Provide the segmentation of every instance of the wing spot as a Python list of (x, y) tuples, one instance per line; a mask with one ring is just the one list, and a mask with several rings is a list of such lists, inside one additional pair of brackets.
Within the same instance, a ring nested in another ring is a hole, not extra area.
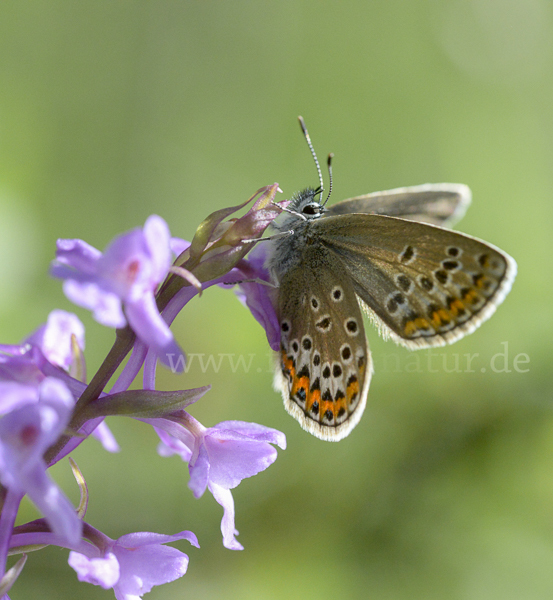
[(478, 259), (479, 264), (484, 268), (485, 268), (489, 267), (490, 263), (490, 258), (488, 254), (484, 253), (485, 254), (480, 255)]
[(332, 323), (330, 317), (326, 315), (316, 323), (316, 328), (320, 331), (321, 331), (325, 333), (329, 331), (331, 327)]
[(314, 296), (312, 296), (311, 299), (311, 305), (313, 310), (316, 311), (319, 309), (319, 303), (318, 299)]
[(448, 281), (449, 276), (447, 272), (444, 270), (438, 270), (434, 272), (434, 275), (437, 281), (442, 284), (446, 284)]
[(311, 386), (310, 391), (312, 393), (314, 393), (316, 391), (320, 391), (320, 379), (321, 378), (317, 377)]
[(341, 356), (343, 361), (347, 363), (351, 359), (352, 355), (351, 348), (346, 344), (342, 346), (341, 351)]
[(428, 292), (430, 292), (434, 287), (432, 280), (427, 277), (423, 276), (422, 276), (420, 277), (419, 278), (419, 283), (422, 288), (423, 289)]
[(329, 388), (326, 388), (322, 395), (322, 400), (326, 402), (332, 402), (333, 399), (332, 396), (331, 392)]
[(451, 246), (446, 249), (446, 252), (449, 256), (456, 257), (460, 256), (462, 252), (460, 248), (452, 246)]
[(331, 374), (331, 370), (329, 365), (327, 363), (323, 369), (322, 374), (323, 378), (327, 379), (330, 378)]
[(401, 274), (397, 276), (396, 280), (397, 284), (404, 292), (408, 292), (411, 288), (412, 284), (411, 280), (405, 275)]
[(482, 274), (474, 274), (473, 277), (473, 282), (476, 287), (484, 291), (484, 292), (488, 292), (493, 291), (494, 285), (494, 281), (490, 278)]
[(436, 313), (439, 309), (440, 308), (438, 305), (434, 304), (430, 304), (427, 309), (427, 313), (428, 317), (432, 319), (435, 312)]
[(334, 363), (332, 370), (333, 377), (336, 378), (340, 377), (342, 374), (342, 370), (341, 366), (337, 363)]
[(343, 298), (343, 291), (341, 287), (339, 286), (335, 286), (332, 291), (331, 294), (331, 299), (335, 302), (340, 302)]
[(352, 318), (350, 318), (346, 320), (345, 325), (346, 332), (351, 336), (355, 336), (359, 334), (359, 330), (356, 319)]
[(302, 340), (302, 345), (303, 349), (307, 351), (311, 350), (312, 346), (312, 341), (310, 337), (306, 335)]
[(462, 291), (463, 295), (463, 299), (466, 303), (470, 303), (474, 305), (478, 304), (481, 300), (481, 299), (478, 293), (475, 289), (470, 289), (464, 288)]
[(298, 372), (297, 377), (300, 378), (305, 377), (309, 379), (310, 378), (310, 374), (309, 369), (307, 364), (304, 364)]
[(457, 270), (461, 267), (461, 263), (459, 261), (453, 260), (445, 260), (441, 263), (443, 268), (449, 271), (453, 271)]
[(393, 300), (399, 305), (401, 305), (405, 303), (405, 296), (400, 292), (396, 292), (392, 297)]
[(400, 255), (400, 259), (402, 263), (407, 264), (408, 264), (415, 258), (416, 254), (415, 249), (410, 245), (408, 245), (403, 251)]
[(410, 320), (405, 323), (404, 328), (404, 333), (406, 337), (413, 337), (417, 332), (417, 328), (414, 321)]
[(320, 354), (316, 353), (315, 353), (313, 357), (313, 365), (317, 367), (318, 366), (320, 365), (321, 361), (321, 359)]
[(460, 317), (464, 316), (467, 312), (463, 303), (461, 300), (452, 297), (448, 297), (447, 301), (451, 314), (455, 317)]

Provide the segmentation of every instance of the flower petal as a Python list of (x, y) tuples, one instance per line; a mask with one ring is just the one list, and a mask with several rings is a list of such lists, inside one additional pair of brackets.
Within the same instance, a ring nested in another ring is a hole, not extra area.
[(202, 444), (200, 447), (197, 458), (192, 462), (189, 463), (190, 479), (188, 485), (194, 494), (197, 499), (202, 496), (208, 484), (208, 480), (210, 472), (210, 464), (208, 454), (206, 447)]
[(144, 234), (150, 253), (150, 257), (152, 264), (152, 279), (158, 283), (165, 278), (171, 262), (172, 256), (171, 256), (170, 233), (169, 229), (165, 221), (160, 217), (156, 215), (151, 215), (146, 221), (144, 228)]
[(253, 441), (237, 441), (230, 439), (222, 432), (212, 432), (211, 429), (204, 442), (209, 458), (210, 465), (209, 474), (209, 480), (227, 489), (231, 489), (237, 486), (243, 479), (253, 476), (269, 467), (277, 459), (277, 450), (268, 443)]
[(51, 363), (61, 367), (67, 371), (73, 362), (74, 356), (71, 340), (73, 334), (76, 338), (80, 350), (84, 350), (85, 346), (85, 330), (84, 326), (78, 317), (72, 313), (61, 310), (53, 310), (49, 315), (46, 323), (25, 340), (28, 344), (36, 344), (41, 350), (44, 355)]
[(243, 550), (243, 546), (234, 537), (239, 534), (235, 527), (235, 516), (233, 496), (230, 490), (224, 488), (214, 483), (210, 483), (209, 488), (215, 499), (224, 509), (224, 514), (221, 523), (221, 531), (223, 535), (223, 544), (227, 549), (236, 550)]
[(78, 305), (93, 311), (93, 316), (96, 321), (108, 327), (120, 328), (126, 326), (126, 320), (122, 311), (121, 300), (117, 295), (101, 288), (98, 284), (90, 282), (80, 282), (73, 279), (67, 279), (63, 285), (64, 292), (68, 299)]
[(271, 443), (279, 446), (282, 450), (286, 449), (286, 438), (285, 434), (275, 429), (251, 422), (237, 421), (224, 421), (214, 426), (211, 430), (219, 430), (227, 432), (227, 435), (232, 435), (231, 432), (244, 436), (253, 440)]
[(113, 553), (108, 553), (106, 557), (96, 558), (90, 558), (78, 552), (72, 551), (69, 554), (68, 564), (76, 571), (79, 581), (85, 582), (100, 586), (105, 589), (110, 589), (118, 582), (120, 575), (120, 570), (119, 563), (116, 557)]
[[(187, 555), (176, 548), (160, 545), (167, 542), (185, 538), (193, 543), (195, 536), (189, 532), (174, 536), (157, 536), (153, 534), (131, 534), (119, 539), (113, 549), (118, 559), (120, 567), (120, 577), (114, 589), (117, 598), (122, 600), (137, 597), (137, 598), (150, 591), (152, 587), (174, 581), (186, 573), (189, 560)], [(136, 537), (141, 535), (147, 537), (156, 536), (159, 541), (129, 546), (127, 541), (122, 545), (123, 540), (132, 536)]]
[(130, 325), (140, 339), (144, 341), (152, 350), (162, 363), (178, 372), (184, 370), (184, 354), (174, 339), (171, 331), (163, 318), (158, 311), (153, 294), (142, 298), (140, 302), (126, 304), (126, 313)]
[(56, 262), (69, 266), (79, 271), (90, 274), (94, 273), (96, 269), (96, 263), (101, 256), (101, 252), (81, 239), (58, 239), (56, 246)]

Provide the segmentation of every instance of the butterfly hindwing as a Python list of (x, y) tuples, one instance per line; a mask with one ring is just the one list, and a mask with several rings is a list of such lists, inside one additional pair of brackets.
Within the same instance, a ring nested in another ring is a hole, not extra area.
[(326, 248), (337, 255), (346, 267), (353, 281), (354, 289), (378, 324), (384, 324), (383, 332), (407, 347), (416, 348), (442, 345), (456, 340), (475, 329), (490, 316), (509, 291), (516, 272), (516, 263), (506, 254), (494, 247), (469, 236), (427, 224), (391, 217), (366, 214), (352, 214), (325, 217), (312, 225)]
[(361, 313), (351, 278), (338, 257), (320, 245), (313, 245), (305, 250), (302, 262), (285, 273), (280, 282), (278, 314), (281, 330), (281, 351), (275, 381), (282, 393), (286, 410), (299, 421), (302, 427), (319, 438), (331, 441), (338, 441), (347, 435), (360, 419), (365, 406), (372, 369)]

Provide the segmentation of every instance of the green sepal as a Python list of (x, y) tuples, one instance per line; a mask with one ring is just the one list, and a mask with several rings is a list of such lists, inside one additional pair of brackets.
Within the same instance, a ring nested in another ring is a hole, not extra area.
[(159, 418), (184, 408), (195, 402), (209, 390), (212, 386), (204, 386), (195, 389), (170, 391), (142, 390), (129, 390), (101, 397), (92, 402), (85, 408), (82, 417), (86, 420), (108, 416), (124, 416), (140, 418)]

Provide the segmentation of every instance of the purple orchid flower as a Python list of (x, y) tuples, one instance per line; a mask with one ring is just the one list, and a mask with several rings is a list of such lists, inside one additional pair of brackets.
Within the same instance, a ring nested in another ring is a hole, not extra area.
[(52, 265), (51, 274), (64, 280), (64, 292), (71, 301), (92, 311), (95, 319), (106, 326), (121, 328), (129, 324), (139, 338), (153, 350), (161, 362), (169, 366), (167, 354), (183, 355), (168, 326), (161, 316), (157, 308), (154, 294), (159, 284), (165, 279), (171, 265), (170, 233), (165, 221), (160, 216), (152, 215), (147, 220), (143, 229), (138, 228), (115, 238), (103, 254), (82, 240), (58, 240), (56, 258)]
[[(112, 540), (83, 521), (88, 495), (82, 474), (77, 475), (82, 496), (78, 514), (46, 473), (45, 455), (51, 465), (67, 454), (85, 438), (68, 435), (67, 425), (87, 436), (106, 415), (128, 415), (154, 425), (161, 437), (160, 454), (179, 454), (189, 466), (191, 490), (198, 499), (208, 489), (224, 510), (221, 525), (224, 547), (235, 550), (244, 549), (236, 538), (234, 499), (231, 491), (244, 479), (263, 471), (277, 459), (276, 445), (284, 450), (287, 440), (282, 432), (253, 423), (229, 420), (207, 429), (184, 411), (208, 389), (156, 393), (155, 371), (157, 360), (179, 372), (184, 366), (184, 357), (168, 326), (192, 296), (213, 285), (239, 284), (238, 296), (264, 328), (271, 347), (277, 349), (280, 334), (273, 301), (274, 292), (265, 264), (265, 248), (262, 244), (250, 252), (269, 224), (289, 202), (274, 203), (278, 184), (260, 188), (246, 203), (214, 212), (199, 226), (191, 243), (170, 238), (167, 225), (159, 216), (150, 216), (143, 227), (115, 238), (103, 253), (81, 240), (59, 240), (51, 273), (64, 281), (64, 291), (72, 301), (91, 310), (95, 319), (104, 325), (126, 329), (117, 333), (116, 343), (88, 387), (84, 367), (84, 327), (74, 315), (54, 310), (47, 322), (19, 346), (0, 346), (0, 431), (0, 481), (7, 490), (0, 519), (0, 563), (4, 566), (8, 548), (21, 552), (26, 545), (53, 544), (71, 549), (69, 560), (79, 579), (114, 591), (118, 600), (136, 600), (156, 586), (176, 579), (187, 571), (188, 557), (176, 549), (162, 545), (183, 538), (198, 547), (195, 535), (189, 531), (170, 536), (142, 532)], [(46, 518), (13, 528), (22, 495), (27, 494)], [(144, 390), (129, 391), (129, 386), (144, 365)], [(105, 388), (131, 347), (132, 353), (109, 392)], [(253, 200), (253, 205), (241, 218), (233, 215)], [(179, 256), (171, 267), (172, 251)]]
[[(22, 383), (37, 384), (45, 378), (44, 369), (47, 362), (68, 372), (84, 371), (82, 355), (85, 344), (84, 336), (85, 332), (83, 324), (74, 314), (61, 310), (54, 310), (49, 315), (46, 323), (39, 327), (19, 345), (0, 345), (0, 380), (18, 381)], [(82, 361), (83, 365), (77, 364)]]
[(0, 420), (0, 482), (13, 493), (28, 495), (31, 500), (44, 515), (53, 531), (71, 543), (77, 542), (81, 535), (82, 526), (73, 506), (62, 492), (46, 473), (47, 466), (42, 457), (45, 451), (65, 430), (74, 404), (72, 395), (63, 382), (54, 378), (46, 378), (35, 388), (15, 383), (7, 384), (12, 386), (11, 393), (13, 397), (18, 394), (14, 386), (20, 386), (20, 405), (14, 408), (17, 403), (12, 400), (12, 410)]
[(134, 533), (125, 535), (116, 540), (106, 539), (104, 551), (100, 553), (98, 548), (89, 544), (86, 553), (72, 551), (69, 555), (69, 564), (76, 572), (79, 580), (98, 585), (105, 589), (113, 588), (117, 600), (136, 600), (156, 586), (176, 580), (186, 573), (189, 561), (188, 556), (175, 548), (162, 545), (182, 539), (188, 540), (193, 546), (200, 548), (196, 537), (191, 531), (184, 531), (174, 535), (167, 535), (145, 532)]
[(242, 550), (242, 546), (235, 538), (234, 502), (230, 490), (236, 487), (243, 479), (253, 476), (269, 467), (277, 459), (277, 450), (270, 444), (274, 444), (282, 449), (286, 449), (286, 438), (282, 432), (258, 424), (239, 421), (225, 421), (211, 428), (206, 428), (183, 410), (179, 415), (179, 423), (162, 419), (146, 420), (157, 427), (162, 443), (158, 451), (163, 455), (179, 454), (183, 460), (189, 463), (190, 478), (189, 485), (196, 498), (201, 498), (207, 487), (224, 510), (221, 526), (223, 537), (223, 544), (227, 549)]
[(72, 340), (74, 339), (81, 353), (85, 348), (85, 330), (84, 326), (78, 317), (72, 313), (61, 310), (53, 310), (48, 316), (47, 322), (41, 326), (25, 340), (25, 343), (38, 346), (49, 362), (60, 367), (68, 373), (74, 365), (75, 357)]
[[(54, 310), (49, 315), (46, 323), (39, 327), (19, 345), (0, 345), (0, 382), (18, 382), (31, 387), (31, 394), (35, 394), (34, 388), (48, 376), (60, 378), (71, 389), (75, 400), (85, 387), (80, 379), (76, 380), (69, 375), (62, 378), (62, 373), (54, 367), (59, 367), (74, 376), (78, 376), (84, 380), (86, 373), (83, 351), (85, 346), (85, 328), (76, 315), (62, 310)], [(15, 385), (0, 384), (0, 415), (9, 412), (11, 400), (19, 402), (23, 397), (22, 388)], [(108, 452), (117, 452), (119, 447), (107, 424), (101, 422), (92, 433)], [(14, 394), (9, 390), (16, 390)]]

